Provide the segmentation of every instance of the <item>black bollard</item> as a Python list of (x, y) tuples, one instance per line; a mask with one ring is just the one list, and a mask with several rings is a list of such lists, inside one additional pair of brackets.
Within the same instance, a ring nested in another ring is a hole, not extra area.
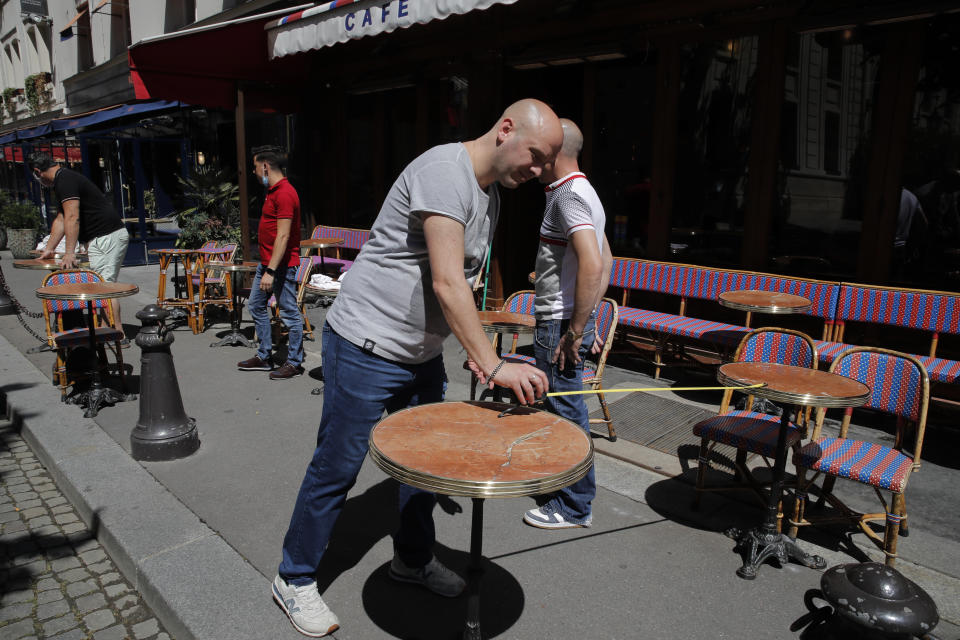
[(174, 340), (173, 334), (165, 329), (164, 320), (170, 315), (168, 311), (152, 304), (135, 314), (143, 324), (135, 340), (142, 352), (141, 363), (140, 409), (138, 422), (131, 434), (131, 449), (134, 459), (151, 461), (172, 460), (188, 456), (195, 452), (200, 446), (195, 420), (185, 415), (170, 348)]
[(13, 301), (7, 292), (7, 286), (2, 273), (2, 268), (0, 268), (0, 316), (7, 315), (12, 315), (16, 313), (16, 308)]

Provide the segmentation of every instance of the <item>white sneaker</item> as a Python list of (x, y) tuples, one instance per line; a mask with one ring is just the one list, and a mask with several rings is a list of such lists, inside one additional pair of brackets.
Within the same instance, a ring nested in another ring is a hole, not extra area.
[(523, 515), (523, 521), (528, 524), (535, 527), (547, 529), (578, 528), (589, 528), (592, 524), (592, 515), (579, 522), (567, 519), (563, 514), (553, 509), (549, 503), (544, 506), (529, 510)]
[(438, 561), (434, 556), (424, 567), (414, 568), (409, 567), (400, 560), (399, 556), (395, 555), (389, 567), (389, 576), (398, 581), (418, 584), (439, 595), (447, 597), (455, 597), (461, 594), (465, 587), (465, 581), (458, 575)]
[(337, 617), (324, 602), (320, 596), (315, 581), (303, 586), (289, 585), (278, 574), (273, 581), (272, 590), (274, 600), (278, 603), (287, 615), (293, 625), (300, 633), (312, 637), (322, 637), (334, 632), (339, 628), (339, 622)]

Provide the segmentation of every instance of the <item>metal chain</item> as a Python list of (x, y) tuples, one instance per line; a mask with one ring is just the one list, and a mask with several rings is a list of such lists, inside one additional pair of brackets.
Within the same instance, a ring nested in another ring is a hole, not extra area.
[(26, 323), (23, 316), (39, 319), (43, 317), (42, 313), (31, 312), (18, 301), (13, 294), (7, 284), (1, 267), (0, 269), (0, 289), (8, 296), (15, 306), (18, 321), (21, 325), (28, 333), (39, 341), (45, 343), (47, 342), (47, 338), (41, 336)]

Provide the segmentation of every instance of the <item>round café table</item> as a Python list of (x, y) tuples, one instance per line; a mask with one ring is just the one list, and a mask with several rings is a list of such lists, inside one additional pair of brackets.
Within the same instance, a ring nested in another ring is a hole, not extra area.
[(373, 462), (390, 476), (408, 485), (449, 496), (470, 497), (473, 503), (471, 532), (467, 614), (463, 636), (464, 640), (479, 640), (481, 636), (479, 613), (479, 588), (482, 572), (483, 507), (485, 498), (504, 498), (547, 494), (574, 483), (586, 475), (593, 464), (593, 445), (591, 439), (578, 425), (548, 412), (530, 408), (515, 409), (503, 417), (497, 415), (512, 405), (488, 402), (450, 402), (426, 404), (398, 411), (381, 420), (372, 430), (369, 440), (369, 453)]
[[(37, 259), (25, 259), (15, 260), (13, 263), (14, 268), (21, 269), (44, 270), (51, 271), (62, 270), (58, 259)], [(87, 267), (89, 263), (85, 261), (81, 261), (77, 264)]]
[(206, 264), (210, 269), (228, 271), (231, 276), (231, 286), (233, 301), (233, 312), (231, 318), (231, 331), (225, 337), (218, 341), (210, 344), (210, 347), (216, 347), (241, 344), (252, 349), (255, 345), (242, 334), (240, 330), (242, 319), (242, 301), (240, 293), (241, 285), (241, 274), (255, 272), (260, 263), (254, 261), (234, 262), (211, 261)]
[[(43, 250), (37, 249), (33, 249), (28, 252), (32, 255), (36, 256), (40, 256), (43, 252)], [(87, 256), (87, 250), (77, 250), (74, 255), (81, 256)], [(59, 251), (55, 251), (54, 254), (56, 256), (63, 256), (64, 252)]]
[(325, 264), (324, 249), (343, 245), (345, 241), (341, 238), (329, 237), (323, 237), (319, 238), (311, 238), (300, 241), (300, 248), (305, 249), (308, 256), (311, 249), (316, 249), (320, 258), (321, 264), (321, 273), (325, 272)]
[(795, 541), (777, 530), (777, 515), (782, 493), (783, 479), (787, 453), (786, 440), (791, 412), (796, 413), (803, 407), (843, 408), (860, 406), (866, 403), (871, 393), (870, 388), (860, 382), (844, 376), (819, 370), (767, 362), (737, 362), (723, 365), (718, 369), (718, 380), (722, 385), (733, 386), (766, 385), (749, 390), (753, 395), (786, 405), (782, 413), (776, 448), (771, 485), (766, 508), (766, 518), (760, 527), (745, 531), (735, 528), (728, 530), (726, 535), (738, 541), (737, 547), (743, 554), (743, 565), (736, 572), (741, 578), (754, 579), (760, 565), (771, 557), (775, 558), (784, 566), (791, 558), (810, 568), (823, 569), (826, 563), (821, 556), (806, 554)]
[[(90, 353), (96, 355), (96, 342), (93, 304), (95, 300), (119, 298), (133, 295), (140, 290), (136, 285), (126, 283), (106, 282), (88, 282), (46, 286), (36, 289), (36, 296), (42, 299), (68, 301), (85, 301), (87, 305), (87, 323)], [(91, 368), (91, 384), (89, 389), (68, 400), (69, 402), (85, 406), (84, 417), (90, 418), (95, 417), (102, 405), (136, 399), (136, 394), (125, 394), (103, 385), (101, 380), (98, 366), (94, 364)]]
[(721, 305), (727, 307), (747, 312), (745, 326), (750, 328), (752, 313), (786, 314), (803, 313), (811, 309), (812, 303), (808, 298), (792, 294), (773, 291), (755, 290), (731, 290), (719, 294), (718, 300)]

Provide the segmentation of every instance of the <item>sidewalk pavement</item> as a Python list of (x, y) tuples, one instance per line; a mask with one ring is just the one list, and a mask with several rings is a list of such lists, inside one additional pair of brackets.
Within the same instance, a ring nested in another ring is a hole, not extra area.
[[(13, 317), (0, 317), (0, 391), (22, 426), (22, 433), (89, 527), (97, 513), (98, 539), (172, 636), (179, 638), (300, 638), (270, 599), (269, 584), (276, 571), (282, 539), (302, 475), (314, 445), (322, 396), (310, 392), (321, 387), (319, 341), (307, 343), (306, 376), (276, 383), (261, 373), (236, 371), (235, 363), (251, 354), (246, 348), (208, 348), (228, 327), (223, 323), (200, 335), (177, 329), (172, 350), (186, 413), (196, 419), (203, 445), (192, 457), (172, 462), (139, 464), (129, 457), (129, 435), (140, 414), (136, 400), (105, 408), (91, 421), (77, 407), (61, 404), (49, 378), (52, 353), (21, 355), (33, 342)], [(762, 514), (752, 505), (708, 494), (699, 513), (690, 511), (692, 487), (675, 478), (677, 459), (622, 440), (611, 444), (597, 438), (597, 458), (598, 491), (592, 529), (545, 531), (523, 526), (519, 516), (534, 504), (532, 498), (486, 501), (484, 551), (487, 562), (480, 613), (486, 638), (602, 638), (797, 638), (790, 625), (804, 614), (803, 593), (819, 586), (820, 573), (794, 564), (781, 568), (765, 565), (755, 581), (742, 581), (733, 573), (741, 563), (723, 529), (757, 524)], [(343, 623), (337, 639), (451, 638), (462, 625), (466, 599), (441, 600), (417, 588), (392, 582), (385, 571), (392, 555), (390, 532), (396, 527), (395, 483), (367, 460), (347, 502), (318, 575), (319, 589)], [(940, 608), (939, 638), (960, 639), (960, 554), (957, 540), (925, 532), (923, 520), (911, 519), (911, 536), (901, 541), (899, 569), (929, 592)], [(455, 498), (443, 501), (436, 513), (439, 559), (463, 574), (468, 560), (470, 500)], [(155, 300), (156, 266), (123, 268), (120, 280), (139, 284), (142, 292), (123, 301), (129, 336), (135, 335), (134, 312)], [(467, 399), (469, 379), (459, 344), (451, 338), (445, 347), (449, 399)], [(0, 264), (15, 295), (30, 309), (40, 308), (33, 295), (40, 273), (11, 270), (7, 253)], [(828, 566), (865, 558), (851, 543), (821, 547), (802, 537), (804, 547), (827, 558)], [(609, 385), (624, 385), (639, 374), (608, 368)], [(132, 387), (138, 384), (139, 360), (135, 344), (123, 354), (133, 368)], [(314, 326), (322, 326), (323, 309), (309, 311)]]

